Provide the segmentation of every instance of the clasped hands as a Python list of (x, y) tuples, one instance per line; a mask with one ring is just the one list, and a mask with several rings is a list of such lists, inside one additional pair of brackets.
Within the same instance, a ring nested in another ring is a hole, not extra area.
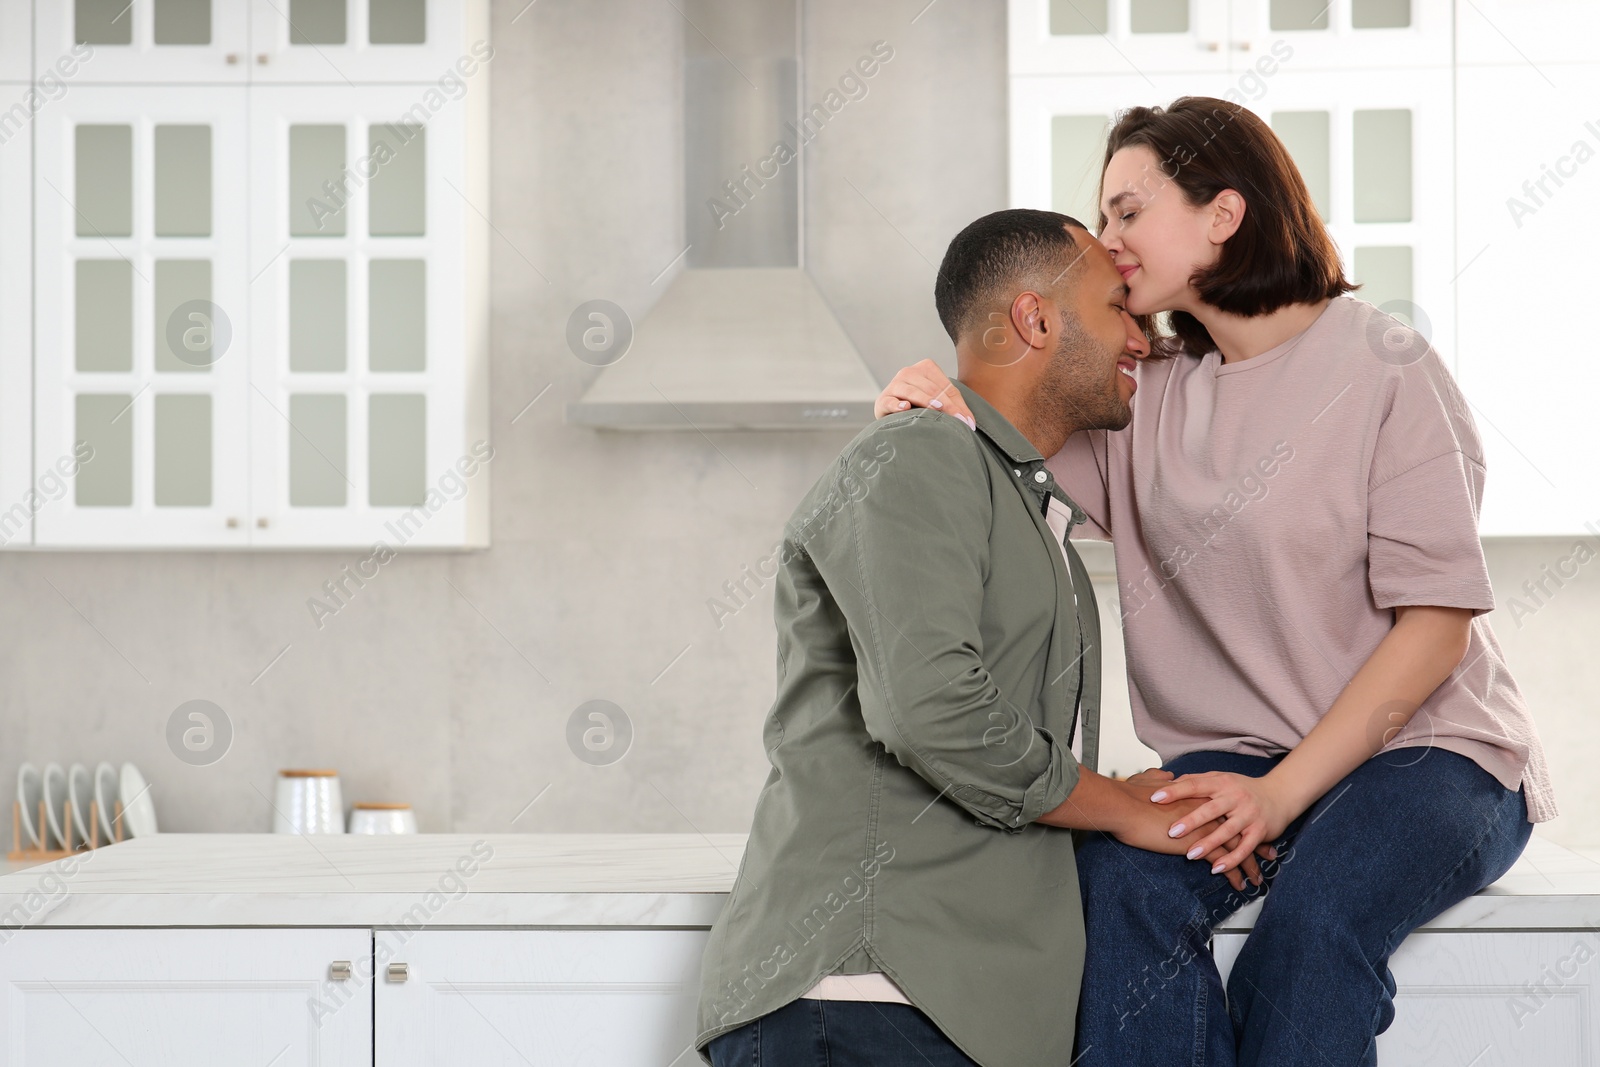
[(1257, 858), (1277, 859), (1277, 851), (1270, 843), (1280, 837), (1293, 817), (1266, 779), (1220, 771), (1186, 774), (1180, 777), (1160, 768), (1148, 768), (1121, 782), (1151, 813), (1140, 816), (1132, 826), (1114, 834), (1122, 843), (1166, 854), (1180, 854), (1211, 865), (1213, 873), (1223, 873), (1235, 890), (1243, 891), (1246, 879), (1256, 887), (1263, 882)]

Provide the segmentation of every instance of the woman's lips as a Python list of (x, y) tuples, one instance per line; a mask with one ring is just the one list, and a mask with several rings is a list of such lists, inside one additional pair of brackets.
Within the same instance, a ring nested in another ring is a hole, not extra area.
[(1118, 265), (1117, 269), (1125, 281), (1130, 277), (1132, 273), (1139, 269), (1139, 266), (1134, 264)]

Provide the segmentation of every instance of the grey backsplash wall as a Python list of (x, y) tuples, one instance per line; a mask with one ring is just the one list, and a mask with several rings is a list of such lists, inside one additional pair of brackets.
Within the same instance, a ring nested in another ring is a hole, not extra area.
[[(346, 799), (410, 801), (424, 831), (744, 831), (766, 768), (759, 734), (775, 681), (770, 585), (718, 628), (706, 601), (769, 551), (793, 505), (850, 435), (842, 432), (607, 435), (563, 424), (561, 405), (579, 396), (595, 374), (564, 348), (565, 320), (577, 302), (603, 296), (642, 316), (666, 285), (654, 280), (683, 249), (680, 64), (684, 23), (673, 4), (635, 0), (497, 0), (494, 7), (493, 112), (493, 548), (481, 553), (407, 553), (391, 561), (318, 630), (305, 603), (362, 553), (10, 553), (0, 557), (6, 611), (0, 618), (0, 747), (8, 776), (22, 760), (134, 760), (150, 780), (162, 828), (177, 831), (267, 830), (274, 776), (279, 767), (331, 766), (341, 771)], [(805, 236), (811, 273), (881, 381), (902, 364), (932, 355), (954, 369), (931, 303), (934, 266), (961, 225), (1007, 203), (1005, 5), (984, 0), (809, 1), (805, 35), (808, 100), (819, 95), (881, 38), (895, 55), (810, 143)], [(1539, 720), (1565, 816), (1540, 832), (1570, 844), (1600, 846), (1599, 789), (1586, 772), (1600, 751), (1591, 695), (1600, 691), (1600, 582), (1586, 569), (1518, 627), (1506, 602), (1569, 549), (1569, 541), (1492, 542), (1488, 557), (1501, 604), (1495, 628)], [(188, 767), (169, 751), (164, 731), (173, 708), (196, 697), (219, 703), (237, 731), (229, 753), (212, 766)], [(566, 743), (569, 715), (591, 698), (616, 702), (636, 733), (627, 755), (606, 767), (581, 762)], [(1129, 728), (1111, 581), (1099, 586), (1108, 638), (1105, 768), (1127, 773), (1145, 765)]]

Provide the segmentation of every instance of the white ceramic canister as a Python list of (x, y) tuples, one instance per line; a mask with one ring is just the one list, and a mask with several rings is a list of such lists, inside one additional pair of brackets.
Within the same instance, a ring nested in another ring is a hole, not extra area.
[(273, 829), (274, 833), (318, 834), (346, 832), (339, 778), (335, 770), (282, 770), (277, 781)]

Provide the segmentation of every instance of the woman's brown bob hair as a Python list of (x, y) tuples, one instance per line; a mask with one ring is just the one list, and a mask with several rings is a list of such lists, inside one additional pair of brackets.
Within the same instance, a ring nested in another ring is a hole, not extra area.
[[(1166, 107), (1135, 107), (1118, 114), (1109, 133), (1096, 205), (1105, 203), (1104, 174), (1113, 155), (1121, 148), (1147, 146), (1159, 160), (1160, 174), (1148, 180), (1176, 185), (1191, 207), (1205, 206), (1222, 190), (1233, 188), (1245, 198), (1247, 209), (1237, 231), (1223, 244), (1218, 262), (1191, 275), (1190, 282), (1203, 301), (1219, 310), (1248, 317), (1268, 313), (1284, 306), (1335, 297), (1358, 288), (1345, 278), (1338, 252), (1291, 157), (1273, 131), (1246, 107), (1217, 98), (1185, 95)], [(1138, 320), (1153, 339), (1152, 356), (1165, 359), (1182, 350), (1201, 357), (1216, 346), (1205, 326), (1187, 312), (1173, 311), (1170, 316), (1171, 336), (1156, 336), (1151, 315)], [(1108, 219), (1099, 213), (1099, 230), (1103, 234)]]

